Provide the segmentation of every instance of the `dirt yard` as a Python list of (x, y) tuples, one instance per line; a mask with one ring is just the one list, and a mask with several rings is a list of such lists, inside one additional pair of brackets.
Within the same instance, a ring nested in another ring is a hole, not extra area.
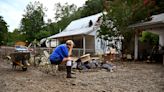
[(164, 66), (163, 66), (159, 64), (150, 64), (135, 62), (116, 62), (117, 68), (118, 69), (114, 72), (106, 72), (108, 71), (102, 69), (85, 71), (79, 72), (81, 71), (76, 71), (76, 79), (69, 79), (65, 78), (65, 72), (58, 72), (57, 74), (49, 73), (48, 74), (44, 72), (39, 70), (39, 68), (30, 66), (27, 71), (23, 72), (22, 70), (18, 68), (18, 69), (13, 71), (10, 64), (4, 60), (0, 59), (0, 92), (164, 92)]

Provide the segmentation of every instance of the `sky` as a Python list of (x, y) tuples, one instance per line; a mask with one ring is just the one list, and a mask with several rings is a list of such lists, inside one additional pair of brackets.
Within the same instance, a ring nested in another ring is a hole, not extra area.
[(83, 6), (86, 0), (0, 0), (0, 16), (4, 17), (3, 18), (7, 23), (9, 27), (8, 28), (11, 33), (15, 28), (19, 28), (20, 24), (20, 20), (22, 19), (22, 15), (26, 13), (25, 12), (24, 10), (26, 9), (27, 4), (29, 4), (31, 2), (38, 1), (43, 4), (43, 7), (46, 7), (48, 10), (44, 13), (46, 14), (45, 21), (48, 19), (52, 19), (53, 21), (54, 17), (54, 12), (55, 14), (54, 7), (55, 3), (61, 2), (59, 3), (63, 4), (67, 2), (69, 4), (74, 4), (78, 6), (79, 7)]

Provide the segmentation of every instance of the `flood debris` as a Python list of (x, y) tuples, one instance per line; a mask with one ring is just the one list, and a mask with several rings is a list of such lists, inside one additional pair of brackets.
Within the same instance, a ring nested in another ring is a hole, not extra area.
[(106, 69), (108, 71), (113, 72), (114, 69), (116, 69), (116, 64), (115, 66), (112, 62), (108, 61), (102, 61), (99, 59), (92, 59), (89, 57), (87, 56), (89, 55), (84, 55), (86, 56), (84, 61), (84, 58), (83, 60), (84, 57), (82, 59), (80, 58), (76, 60), (73, 64), (73, 68), (76, 69), (81, 70), (96, 69)]

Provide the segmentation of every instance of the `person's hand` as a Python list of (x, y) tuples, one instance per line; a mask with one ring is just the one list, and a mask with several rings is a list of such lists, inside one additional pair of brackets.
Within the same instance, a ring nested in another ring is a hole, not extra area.
[(73, 49), (73, 46), (72, 45), (68, 45), (69, 50), (70, 49)]
[(74, 60), (73, 59), (72, 57), (68, 57), (69, 62), (70, 60)]
[(70, 48), (73, 48), (73, 44), (72, 45), (71, 43)]

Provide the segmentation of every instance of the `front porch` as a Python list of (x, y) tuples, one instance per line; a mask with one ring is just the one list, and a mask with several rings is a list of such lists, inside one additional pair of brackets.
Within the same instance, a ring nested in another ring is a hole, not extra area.
[(91, 35), (77, 35), (73, 36), (68, 36), (64, 37), (56, 38), (58, 40), (59, 44), (65, 43), (66, 41), (71, 39), (71, 41), (72, 39), (75, 45), (73, 49), (73, 54), (74, 56), (78, 56), (78, 57), (85, 54), (90, 53), (92, 56), (95, 52), (95, 37)]

